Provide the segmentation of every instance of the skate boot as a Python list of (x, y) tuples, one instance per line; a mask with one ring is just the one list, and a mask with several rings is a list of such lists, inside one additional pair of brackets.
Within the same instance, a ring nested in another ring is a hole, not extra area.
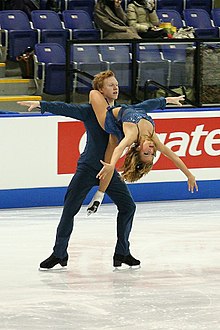
[(118, 254), (114, 254), (113, 259), (113, 266), (116, 267), (121, 267), (123, 263), (131, 267), (135, 267), (139, 268), (140, 266), (140, 261), (136, 259), (130, 254), (125, 256)]
[(50, 257), (47, 258), (47, 259), (40, 263), (39, 271), (40, 270), (46, 270), (51, 269), (58, 264), (63, 267), (67, 266), (68, 256), (68, 255), (64, 258), (63, 259), (59, 258), (58, 258), (52, 253)]
[(104, 197), (104, 193), (98, 190), (95, 194), (90, 203), (87, 209), (87, 216), (88, 216), (97, 212), (98, 209), (101, 204)]
[(94, 201), (92, 205), (91, 206), (87, 208), (87, 216), (92, 215), (90, 214), (96, 213), (100, 205), (100, 202), (98, 201)]

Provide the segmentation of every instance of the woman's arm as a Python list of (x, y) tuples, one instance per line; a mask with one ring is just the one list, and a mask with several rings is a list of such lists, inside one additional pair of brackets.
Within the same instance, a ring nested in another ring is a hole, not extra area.
[(124, 137), (116, 147), (115, 147), (111, 157), (111, 159), (109, 163), (101, 161), (103, 165), (103, 167), (99, 173), (97, 174), (97, 178), (102, 179), (104, 179), (106, 175), (110, 172), (114, 170), (115, 167), (118, 160), (119, 160), (123, 153), (125, 149), (126, 148), (130, 146), (136, 141), (137, 137), (137, 129), (136, 124), (126, 122), (126, 123), (123, 124), (123, 131), (125, 136)]
[(130, 123), (131, 122), (126, 122), (124, 123), (123, 124), (123, 129), (124, 137), (120, 142), (114, 149), (113, 153), (112, 154), (110, 163), (106, 163), (101, 160), (102, 165), (103, 163), (103, 167), (101, 170), (96, 176), (100, 179), (104, 179), (107, 174), (114, 169), (118, 160), (119, 160), (123, 153), (125, 149), (126, 148), (132, 145), (137, 139), (137, 129), (136, 124)]
[[(109, 136), (109, 140), (108, 145), (106, 149), (104, 161), (106, 165), (110, 164), (112, 155), (113, 155), (114, 149), (117, 147), (118, 143), (117, 139), (114, 135), (110, 134)], [(109, 173), (103, 178), (105, 179), (100, 180), (99, 189), (99, 191), (104, 192), (105, 192), (110, 182), (114, 172), (114, 167), (111, 167)]]
[(156, 134), (154, 133), (152, 140), (156, 145), (157, 149), (163, 154), (169, 158), (175, 165), (178, 168), (185, 174), (188, 179), (188, 190), (192, 192), (193, 194), (195, 188), (196, 191), (198, 191), (198, 187), (196, 181), (195, 182), (195, 177), (189, 170), (182, 160), (169, 148), (162, 143), (161, 142)]
[(98, 121), (100, 126), (104, 129), (105, 123), (106, 114), (107, 110), (108, 104), (106, 100), (102, 94), (97, 90), (91, 90), (89, 94), (89, 102), (91, 105)]
[(97, 175), (96, 177), (100, 179), (100, 180), (104, 180), (107, 175), (111, 172), (113, 172), (116, 164), (122, 155), (126, 147), (127, 147), (131, 144), (129, 144), (127, 139), (125, 137), (114, 150), (112, 155), (110, 163), (105, 162), (101, 160), (100, 160), (103, 165), (103, 167)]

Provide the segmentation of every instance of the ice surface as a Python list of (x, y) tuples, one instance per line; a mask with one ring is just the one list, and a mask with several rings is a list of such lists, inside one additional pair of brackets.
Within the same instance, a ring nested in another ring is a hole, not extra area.
[(86, 218), (86, 207), (83, 207), (77, 216), (68, 251), (70, 257), (67, 269), (46, 271), (38, 271), (39, 263), (51, 254), (58, 222), (63, 208), (12, 209), (0, 211), (0, 247), (1, 251), (0, 302), (0, 330), (44, 330), (48, 329), (77, 330), (113, 330), (117, 329), (132, 330), (220, 330), (220, 199), (215, 200), (203, 200), (137, 203), (137, 210), (130, 239), (132, 254), (141, 260), (141, 268), (137, 270), (128, 269), (115, 271), (112, 266), (112, 258), (116, 238), (115, 229), (116, 207), (112, 204), (102, 205), (98, 213)]

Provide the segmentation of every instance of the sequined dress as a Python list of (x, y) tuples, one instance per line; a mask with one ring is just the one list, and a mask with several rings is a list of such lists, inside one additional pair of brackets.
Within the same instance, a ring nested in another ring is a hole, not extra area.
[(140, 103), (133, 105), (122, 105), (117, 118), (114, 117), (113, 112), (114, 107), (108, 107), (108, 110), (106, 114), (105, 126), (105, 130), (107, 133), (112, 134), (116, 136), (119, 143), (124, 137), (124, 135), (122, 126), (124, 122), (130, 122), (136, 124), (142, 119), (145, 119), (152, 123), (153, 126), (155, 126), (153, 119), (147, 113), (157, 109), (164, 109), (166, 106), (166, 101), (164, 97), (154, 99), (146, 100)]

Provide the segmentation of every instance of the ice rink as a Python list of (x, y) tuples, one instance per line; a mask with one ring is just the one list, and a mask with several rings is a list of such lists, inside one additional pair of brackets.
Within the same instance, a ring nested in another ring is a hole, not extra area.
[(57, 225), (61, 214), (62, 207), (0, 210), (0, 246), (1, 250), (0, 301), (0, 330), (44, 330), (48, 329), (59, 330), (112, 330), (116, 329), (135, 330), (220, 330), (220, 199), (209, 200), (178, 201), (138, 203), (132, 232), (130, 237), (131, 253), (141, 261), (141, 268), (137, 270), (132, 269), (114, 270), (112, 266), (112, 259), (116, 238), (116, 207), (111, 204), (103, 205), (97, 214), (86, 218), (86, 207), (82, 208), (76, 218), (74, 230), (69, 245), (69, 262), (67, 269), (46, 271), (38, 271), (39, 263), (51, 254)]

